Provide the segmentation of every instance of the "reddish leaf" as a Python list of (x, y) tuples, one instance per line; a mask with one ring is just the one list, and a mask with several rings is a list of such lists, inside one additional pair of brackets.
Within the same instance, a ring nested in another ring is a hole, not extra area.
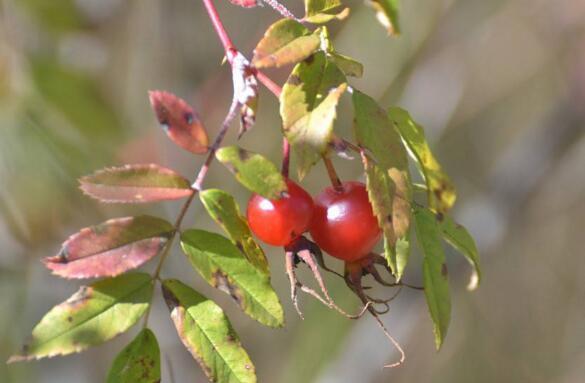
[(80, 179), (80, 188), (87, 195), (103, 202), (118, 203), (140, 203), (179, 199), (191, 195), (193, 191), (188, 181), (172, 170), (153, 164), (147, 165), (128, 165), (121, 167), (107, 168), (96, 172)]
[(149, 94), (151, 104), (162, 127), (173, 142), (184, 149), (196, 154), (206, 153), (208, 149), (208, 138), (207, 133), (196, 112), (182, 99), (170, 93), (162, 91), (151, 91)]
[(46, 266), (55, 274), (68, 279), (78, 279), (116, 276), (129, 270), (137, 268), (158, 254), (164, 248), (174, 231), (173, 225), (162, 219), (150, 216), (137, 216), (109, 220), (99, 225), (86, 228), (75, 234), (62, 244), (62, 248), (58, 255), (42, 259)]

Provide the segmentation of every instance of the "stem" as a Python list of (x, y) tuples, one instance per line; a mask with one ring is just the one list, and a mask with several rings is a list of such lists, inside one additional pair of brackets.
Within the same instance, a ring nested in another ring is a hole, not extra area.
[(339, 177), (338, 176), (335, 169), (333, 164), (330, 158), (325, 155), (322, 158), (327, 170), (331, 183), (333, 187), (336, 191), (341, 192), (343, 191), (343, 187)]
[(289, 177), (290, 159), (290, 144), (286, 137), (283, 137), (282, 146), (282, 151), (283, 155), (281, 172), (284, 177), (287, 178)]
[(216, 8), (212, 0), (203, 0), (204, 5), (207, 11), (214, 28), (222, 44), (230, 62), (231, 63), (230, 51), (235, 50), (235, 47), (228, 34), (220, 18)]
[(260, 82), (270, 91), (278, 98), (280, 97), (282, 90), (280, 86), (275, 83), (261, 71), (257, 71), (257, 77)]

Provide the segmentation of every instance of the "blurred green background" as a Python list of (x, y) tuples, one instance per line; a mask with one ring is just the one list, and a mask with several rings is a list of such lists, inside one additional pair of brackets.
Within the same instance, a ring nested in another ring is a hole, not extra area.
[[(384, 321), (408, 352), (405, 366), (385, 371), (381, 365), (398, 357), (370, 318), (352, 323), (302, 296), (306, 320), (301, 322), (291, 308), (281, 249), (267, 248), (275, 286), (286, 309), (287, 327), (281, 331), (264, 328), (243, 315), (226, 295), (212, 290), (189, 268), (177, 249), (165, 267), (164, 276), (178, 276), (225, 307), (257, 367), (259, 381), (284, 383), (465, 382), (583, 382), (585, 378), (585, 67), (585, 2), (581, 0), (402, 0), (402, 37), (390, 39), (359, 0), (347, 3), (353, 10), (347, 22), (330, 24), (336, 49), (365, 63), (365, 78), (351, 82), (386, 105), (405, 106), (424, 127), (438, 157), (459, 188), (459, 198), (453, 215), (477, 237), (486, 279), (474, 294), (464, 290), (469, 271), (466, 261), (449, 251), (454, 318), (443, 350), (435, 354), (430, 322), (422, 293), (403, 291)], [(222, 50), (199, 0), (0, 0), (0, 361), (4, 360), (21, 345), (44, 312), (76, 291), (78, 283), (53, 278), (38, 260), (56, 253), (62, 240), (80, 228), (113, 217), (148, 211), (172, 219), (177, 213), (178, 203), (143, 206), (101, 205), (81, 195), (75, 179), (98, 168), (126, 163), (159, 162), (192, 178), (202, 161), (173, 146), (158, 127), (148, 104), (147, 89), (167, 89), (195, 104), (213, 137), (232, 97), (228, 66), (221, 66)], [(102, 382), (112, 358), (136, 331), (79, 355), (8, 366), (0, 362), (0, 382)], [(151, 322), (163, 350), (163, 382), (205, 382), (204, 376), (176, 337), (161, 297), (157, 296)], [(245, 10), (221, 0), (217, 6), (238, 47), (248, 55), (268, 25), (279, 18), (269, 7)], [(263, 89), (257, 126), (241, 140), (241, 145), (278, 161), (280, 148), (278, 107), (274, 98)], [(221, 167), (214, 164), (206, 185), (225, 188), (244, 204), (249, 194)], [(324, 168), (318, 164), (306, 180), (307, 189), (315, 193), (327, 184)], [(335, 296), (348, 309), (357, 307), (355, 300), (337, 280), (327, 278)], [(213, 225), (196, 203), (189, 213), (187, 224), (212, 230)], [(360, 178), (359, 162), (335, 159), (343, 179)], [(342, 108), (336, 128), (344, 137), (351, 137), (351, 116)], [(406, 280), (419, 284), (420, 256), (414, 252)], [(285, 81), (286, 70), (268, 72), (276, 81)], [(303, 14), (301, 1), (287, 2), (297, 15)], [(235, 142), (235, 132), (231, 132), (226, 142)]]

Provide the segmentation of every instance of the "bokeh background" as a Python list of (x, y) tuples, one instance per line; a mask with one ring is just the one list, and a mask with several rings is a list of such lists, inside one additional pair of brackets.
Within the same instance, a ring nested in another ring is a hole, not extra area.
[[(582, 382), (585, 377), (585, 4), (582, 0), (402, 0), (402, 37), (388, 38), (361, 1), (349, 1), (353, 13), (345, 23), (333, 22), (330, 27), (337, 49), (365, 63), (365, 77), (351, 83), (387, 105), (406, 107), (424, 127), (440, 161), (457, 184), (459, 196), (453, 215), (477, 237), (485, 277), (483, 285), (473, 294), (464, 289), (470, 271), (464, 260), (448, 249), (453, 301), (453, 319), (444, 348), (436, 354), (423, 294), (405, 290), (384, 320), (408, 352), (405, 366), (385, 371), (380, 366), (398, 357), (371, 320), (348, 321), (303, 296), (302, 303), (307, 319), (301, 322), (291, 308), (281, 249), (267, 248), (275, 286), (285, 306), (288, 326), (282, 330), (266, 329), (244, 316), (224, 294), (213, 290), (199, 278), (176, 249), (165, 268), (164, 276), (178, 276), (218, 302), (226, 309), (256, 365), (260, 382), (296, 383), (453, 382)], [(179, 203), (144, 206), (101, 205), (79, 194), (76, 178), (97, 168), (125, 163), (158, 162), (192, 177), (202, 161), (173, 146), (158, 127), (148, 104), (147, 89), (168, 89), (193, 102), (213, 136), (230, 102), (231, 82), (228, 66), (221, 66), (222, 50), (199, 0), (0, 0), (0, 361), (14, 353), (44, 312), (77, 290), (77, 283), (53, 278), (38, 260), (56, 253), (62, 240), (80, 228), (112, 217), (144, 212), (174, 218)], [(136, 330), (79, 355), (8, 366), (0, 363), (0, 382), (102, 382), (112, 358), (134, 334)], [(205, 382), (204, 376), (178, 340), (159, 295), (151, 319), (163, 351), (163, 382)], [(249, 54), (264, 31), (278, 16), (269, 8), (244, 10), (221, 0), (217, 7), (240, 50)], [(279, 118), (276, 100), (263, 89), (257, 126), (241, 140), (241, 145), (279, 161)], [(244, 204), (248, 195), (221, 166), (214, 165), (206, 185), (225, 188)], [(314, 194), (327, 184), (324, 168), (318, 164), (304, 183)], [(357, 304), (338, 280), (327, 278), (334, 295), (348, 310)], [(187, 225), (216, 230), (197, 203), (189, 213)], [(360, 178), (358, 161), (334, 160), (344, 179)], [(420, 255), (415, 250), (405, 279), (420, 284)], [(350, 137), (351, 117), (343, 107), (336, 128), (342, 136)], [(279, 83), (287, 77), (285, 70), (268, 72)], [(299, 15), (303, 13), (300, 1), (286, 2)], [(232, 131), (226, 142), (236, 142)]]

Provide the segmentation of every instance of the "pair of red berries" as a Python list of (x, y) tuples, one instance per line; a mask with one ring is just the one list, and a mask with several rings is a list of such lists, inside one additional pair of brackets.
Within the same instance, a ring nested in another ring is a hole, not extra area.
[(380, 238), (381, 232), (369, 201), (365, 185), (358, 182), (342, 182), (342, 190), (337, 190), (332, 187), (328, 187), (314, 199), (302, 188), (291, 180), (287, 180), (288, 192), (287, 196), (276, 200), (270, 200), (256, 194), (252, 196), (248, 204), (247, 213), (248, 222), (253, 233), (264, 242), (277, 246), (286, 246), (296, 239), (308, 230), (316, 244), (324, 251), (337, 258), (347, 261), (356, 261), (368, 255)]

